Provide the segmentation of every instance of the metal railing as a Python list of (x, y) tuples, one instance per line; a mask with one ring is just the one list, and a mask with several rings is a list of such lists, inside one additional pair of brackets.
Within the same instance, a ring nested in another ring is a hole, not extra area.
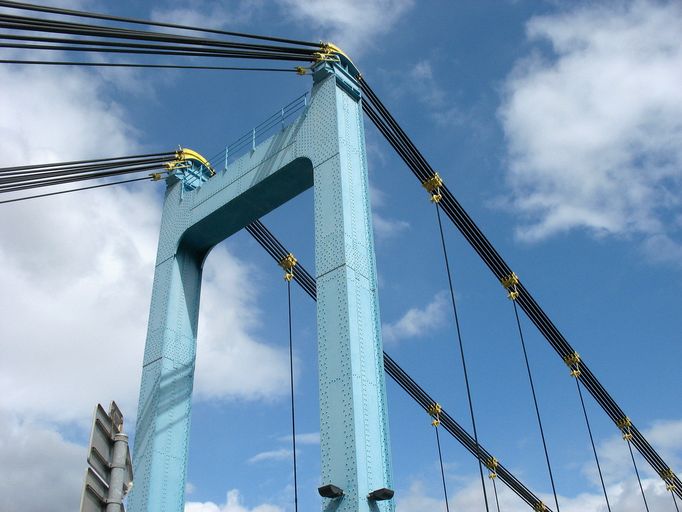
[(306, 108), (308, 103), (307, 97), (308, 93), (306, 92), (283, 107), (277, 112), (269, 117), (258, 125), (254, 127), (225, 148), (224, 157), (224, 165), (226, 169), (228, 164), (246, 152), (245, 150), (254, 151), (258, 143), (268, 137), (277, 129), (283, 130), (294, 121), (294, 115), (298, 112)]

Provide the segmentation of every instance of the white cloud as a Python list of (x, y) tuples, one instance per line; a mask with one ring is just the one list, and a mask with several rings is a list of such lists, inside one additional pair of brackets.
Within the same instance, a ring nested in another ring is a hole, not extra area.
[(269, 399), (286, 395), (289, 391), (289, 375), (288, 354), (284, 346), (277, 348), (259, 341), (253, 334), (261, 325), (261, 313), (258, 307), (258, 289), (252, 285), (258, 270), (247, 262), (235, 258), (223, 247), (217, 247), (209, 257), (204, 271), (197, 351), (197, 365), (195, 375), (195, 397), (200, 400), (231, 399)]
[(468, 115), (454, 102), (455, 92), (447, 90), (439, 83), (434, 74), (431, 60), (424, 59), (419, 61), (409, 70), (408, 79), (401, 91), (402, 94), (409, 92), (424, 106), (433, 120), (441, 126), (461, 125), (465, 122), (471, 122)]
[[(293, 450), (289, 448), (282, 448), (258, 453), (247, 460), (250, 464), (262, 462), (273, 461), (288, 460), (292, 458)], [(299, 457), (303, 449), (300, 447), (307, 445), (319, 445), (320, 441), (320, 436), (319, 432), (314, 432), (312, 433), (304, 433), (296, 435), (296, 441), (297, 445), (296, 452)], [(288, 435), (277, 438), (279, 442), (285, 443), (289, 446), (291, 446), (292, 440), (292, 436)]]
[(316, 41), (321, 38), (337, 44), (352, 56), (365, 52), (368, 47), (391, 30), (398, 21), (414, 4), (414, 0), (239, 0), (225, 2), (218, 0), (166, 0), (161, 7), (153, 8), (151, 16), (154, 20), (198, 27), (216, 28), (229, 30), (241, 25), (256, 22), (263, 13), (270, 15), (275, 11), (277, 16), (305, 25), (307, 35), (301, 37), (306, 40)]
[(4, 512), (42, 512), (48, 510), (55, 512), (72, 512), (78, 509), (80, 496), (86, 465), (86, 448), (67, 441), (50, 427), (21, 420), (14, 415), (0, 409), (0, 460), (4, 469), (0, 484), (0, 509)]
[(385, 241), (395, 237), (408, 230), (410, 226), (409, 222), (403, 220), (390, 218), (378, 212), (386, 206), (387, 202), (387, 196), (385, 192), (370, 183), (370, 198), (372, 210), (372, 222), (374, 234), (378, 241)]
[(384, 217), (384, 215), (374, 211), (372, 217), (372, 221), (375, 235), (380, 240), (384, 240), (392, 238), (400, 234), (409, 229), (410, 225), (407, 221)]
[[(640, 512), (644, 508), (638, 482), (635, 478), (627, 446), (618, 435), (606, 440), (597, 447), (605, 477), (611, 509), (627, 512)], [(666, 462), (672, 465), (678, 464), (682, 455), (682, 420), (656, 421), (652, 427), (642, 432), (660, 451)], [(476, 510), (482, 507), (482, 493), (478, 477), (474, 475), (456, 475), (447, 473), (447, 478), (450, 510)], [(590, 489), (573, 496), (558, 495), (561, 510), (568, 512), (602, 512), (607, 509), (596, 472), (591, 474), (595, 462), (591, 459), (585, 462), (591, 482)], [(427, 489), (423, 482), (415, 479), (405, 493), (396, 492), (397, 512), (420, 512), (424, 510), (445, 510), (443, 495)], [(665, 512), (675, 512), (672, 497), (659, 477), (655, 475), (646, 462), (642, 461), (637, 465), (643, 477), (642, 482), (650, 509)], [(497, 486), (501, 510), (512, 512), (525, 512), (529, 507), (499, 480)], [(541, 493), (536, 489), (531, 489), (546, 504), (555, 510), (553, 495), (546, 493)], [(493, 500), (492, 485), (487, 486), (489, 500)]]
[[(680, 256), (682, 241), (682, 227), (678, 222), (682, 193), (682, 42), (678, 34), (682, 22), (682, 6), (677, 2), (657, 2), (641, 0), (577, 8), (565, 13), (533, 18), (527, 26), (528, 38), (539, 43), (551, 43), (553, 56), (541, 56), (539, 51), (518, 64), (506, 81), (504, 98), (499, 113), (508, 140), (510, 201), (527, 221), (517, 231), (524, 240), (537, 240), (576, 228), (584, 228), (597, 235), (637, 236), (652, 251), (670, 251), (669, 260)], [(665, 260), (668, 255), (658, 253), (657, 258)]]
[(184, 512), (282, 512), (281, 508), (277, 506), (269, 504), (261, 504), (252, 508), (247, 507), (242, 504), (242, 500), (238, 490), (233, 489), (227, 492), (225, 504), (219, 505), (212, 502), (189, 502), (185, 504)]
[(427, 330), (430, 331), (443, 325), (446, 319), (446, 312), (449, 300), (448, 295), (444, 292), (440, 292), (434, 296), (431, 302), (422, 308), (416, 307), (410, 308), (398, 321), (391, 323), (385, 323), (382, 329), (383, 339), (387, 342), (395, 342), (400, 340), (419, 336)]
[[(76, 432), (84, 433), (95, 403), (116, 399), (126, 415), (129, 430), (134, 424), (159, 225), (158, 184), (142, 184), (133, 188), (115, 187), (1, 206), (0, 244), (0, 310), (4, 311), (0, 332), (0, 412), (20, 427), (14, 434), (33, 433), (55, 448), (44, 450), (44, 467), (61, 467), (60, 476), (42, 483), (33, 450), (11, 451), (12, 444), (0, 444), (0, 460), (16, 457), (20, 475), (36, 472), (42, 493), (30, 493), (19, 483), (0, 492), (6, 502), (22, 504), (20, 510), (47, 510), (55, 507), (42, 506), (41, 495), (68, 496), (64, 510), (76, 509), (86, 454), (59, 434), (76, 424)], [(76, 71), (65, 74), (54, 70), (1, 68), (0, 77), (4, 92), (0, 97), (0, 146), (7, 165), (133, 154), (142, 150), (135, 142), (137, 135), (128, 123), (128, 113), (108, 95), (101, 75)], [(259, 312), (253, 298), (258, 291), (244, 271), (246, 265), (221, 247), (207, 261), (199, 334), (196, 385), (197, 399), (260, 399), (279, 395), (288, 389), (288, 363), (283, 352), (259, 341), (255, 335), (260, 325)], [(20, 437), (13, 446), (24, 446)]]
[[(320, 443), (320, 432), (313, 432), (311, 433), (304, 433), (296, 435), (296, 441), (297, 445), (316, 445)], [(292, 436), (287, 436), (279, 437), (279, 441), (284, 442), (291, 443)]]
[[(170, 0), (163, 3), (165, 7), (157, 7), (152, 10), (151, 19), (158, 21), (191, 26), (199, 28), (225, 29), (248, 22), (261, 7), (263, 2), (259, 0), (252, 0), (232, 2), (227, 2), (216, 0)], [(176, 29), (168, 29), (176, 31)]]
[(341, 47), (352, 56), (361, 53), (369, 45), (380, 36), (388, 32), (404, 13), (412, 7), (414, 0), (276, 0), (287, 9), (293, 19), (303, 18), (306, 23), (321, 31), (324, 37)]
[[(248, 459), (248, 462), (252, 464), (261, 462), (270, 461), (277, 461), (290, 459), (292, 457), (293, 451), (290, 449), (283, 448), (283, 449), (272, 450), (259, 453)], [(298, 455), (298, 449), (297, 452)]]

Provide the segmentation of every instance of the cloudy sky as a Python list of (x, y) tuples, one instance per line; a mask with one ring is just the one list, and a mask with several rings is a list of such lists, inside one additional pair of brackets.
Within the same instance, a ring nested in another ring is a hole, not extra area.
[[(116, 2), (69, 0), (58, 5), (310, 40), (332, 40), (351, 54), (365, 77), (618, 403), (674, 469), (682, 463), (681, 359), (682, 207), (682, 6), (676, 1), (547, 1), (285, 0)], [(117, 400), (133, 433), (163, 190), (162, 183), (145, 183), (0, 206), (0, 468), (0, 509), (4, 512), (72, 511), (77, 509), (85, 466), (88, 426), (94, 404)], [(241, 232), (212, 251), (204, 274), (186, 506), (186, 512), (283, 512), (293, 510), (289, 419), (285, 289), (279, 270), (248, 236)], [(210, 156), (310, 87), (310, 78), (202, 72), (54, 69), (1, 65), (0, 70), (0, 145), (6, 166), (164, 151), (183, 145)], [(470, 429), (433, 205), (369, 123), (367, 131), (385, 349), (466, 428)], [(552, 499), (511, 307), (500, 286), (450, 225), (447, 232), (481, 443), (549, 504)], [(594, 512), (605, 509), (575, 388), (564, 364), (524, 318), (524, 325), (562, 510)], [(389, 381), (388, 394), (398, 512), (445, 509), (430, 418)], [(319, 429), (314, 305), (302, 292), (294, 292), (297, 421), (299, 426), (299, 493), (302, 510), (319, 508)], [(590, 397), (587, 402), (613, 510), (638, 511), (643, 507), (627, 449), (614, 427)], [(263, 220), (309, 269), (313, 270), (312, 195), (308, 192)], [(481, 491), (473, 458), (449, 437), (442, 444), (452, 509), (482, 510)], [(660, 480), (638, 459), (651, 510), (673, 512), (673, 502)], [(502, 510), (526, 510), (516, 496), (501, 487)]]

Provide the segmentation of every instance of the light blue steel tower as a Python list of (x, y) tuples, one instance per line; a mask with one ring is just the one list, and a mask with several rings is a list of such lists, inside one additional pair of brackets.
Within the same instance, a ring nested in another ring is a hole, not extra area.
[(345, 492), (341, 498), (324, 498), (324, 510), (344, 512), (394, 511), (393, 500), (377, 501), (367, 497), (374, 490), (392, 487), (384, 373), (362, 110), (358, 85), (349, 70), (354, 71), (351, 63), (342, 58), (342, 62), (323, 61), (315, 66), (310, 104), (300, 118), (212, 177), (177, 171), (170, 175), (164, 203), (140, 393), (133, 461), (136, 479), (128, 504), (132, 512), (179, 512), (183, 510), (202, 265), (214, 245), (314, 185), (314, 200), (322, 471), (322, 485), (333, 484)]

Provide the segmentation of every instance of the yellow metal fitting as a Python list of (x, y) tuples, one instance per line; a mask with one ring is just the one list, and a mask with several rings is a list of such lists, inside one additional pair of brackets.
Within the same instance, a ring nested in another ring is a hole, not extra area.
[(162, 177), (161, 173), (154, 173), (150, 174), (150, 176), (153, 181), (158, 181), (162, 179)]
[(438, 417), (442, 411), (442, 408), (440, 404), (436, 402), (429, 406), (428, 410), (427, 411), (431, 417)]
[(345, 53), (333, 44), (331, 43), (320, 42), (320, 51), (313, 54), (316, 62), (321, 62), (325, 61), (338, 62), (340, 61), (339, 55), (343, 55), (345, 57), (350, 61), (350, 60)]
[(442, 198), (440, 191), (440, 189), (443, 185), (443, 181), (439, 174), (436, 171), (433, 176), (427, 180), (422, 183), (423, 187), (429, 192), (430, 196), (430, 200), (435, 203), (439, 203)]
[(484, 463), (487, 468), (492, 471), (495, 471), (499, 464), (498, 460), (494, 457), (489, 457)]
[(672, 491), (676, 488), (674, 482), (675, 475), (671, 468), (667, 468), (659, 472), (659, 474), (666, 484), (666, 488), (668, 491)]
[(519, 293), (516, 288), (519, 281), (518, 276), (513, 272), (508, 276), (500, 280), (504, 288), (508, 290), (507, 297), (513, 301), (517, 299), (519, 295)]
[(297, 265), (297, 260), (292, 253), (290, 253), (278, 263), (285, 271), (284, 279), (287, 281), (291, 281), (293, 277), (293, 268)]
[(617, 424), (618, 428), (622, 430), (626, 428), (629, 428), (632, 424), (630, 419), (627, 416), (618, 421)]
[(666, 479), (670, 479), (674, 478), (674, 474), (671, 468), (666, 468), (665, 470), (661, 472), (661, 476)]
[(190, 149), (179, 147), (175, 154), (176, 154), (176, 159), (170, 162), (166, 162), (164, 165), (168, 171), (172, 171), (178, 167), (183, 167), (185, 160), (194, 160), (199, 162), (209, 170), (211, 176), (216, 175), (215, 171), (208, 160), (207, 160), (197, 152)]
[(422, 183), (423, 187), (430, 193), (438, 190), (443, 185), (443, 181), (438, 172), (435, 172), (433, 176), (427, 180)]
[(580, 376), (581, 372), (579, 368), (579, 364), (581, 361), (580, 355), (576, 352), (572, 352), (574, 353), (568, 355), (563, 358), (565, 363), (569, 366), (570, 370), (570, 375), (576, 378)]
[(537, 512), (543, 512), (547, 511), (547, 508), (545, 504), (541, 501), (540, 501), (534, 505), (534, 510)]
[(305, 67), (301, 66), (297, 66), (295, 69), (297, 74), (300, 75), (304, 75), (308, 74), (308, 71)]
[(623, 440), (630, 441), (633, 437), (631, 430), (632, 423), (630, 419), (626, 416), (617, 422), (618, 428), (622, 431), (623, 435)]
[(510, 275), (505, 278), (501, 279), (501, 282), (504, 288), (509, 290), (510, 288), (515, 287), (518, 283), (519, 285), (519, 279), (517, 275), (513, 272)]
[(432, 426), (437, 427), (440, 425), (440, 414), (442, 410), (441, 404), (435, 403), (428, 407), (427, 413), (435, 419), (431, 422)]
[(485, 466), (490, 470), (488, 477), (492, 480), (498, 476), (496, 471), (499, 464), (498, 460), (494, 457), (490, 457), (484, 462)]
[(580, 356), (577, 352), (573, 352), (573, 353), (568, 355), (563, 358), (565, 363), (569, 366), (577, 365), (581, 360)]

